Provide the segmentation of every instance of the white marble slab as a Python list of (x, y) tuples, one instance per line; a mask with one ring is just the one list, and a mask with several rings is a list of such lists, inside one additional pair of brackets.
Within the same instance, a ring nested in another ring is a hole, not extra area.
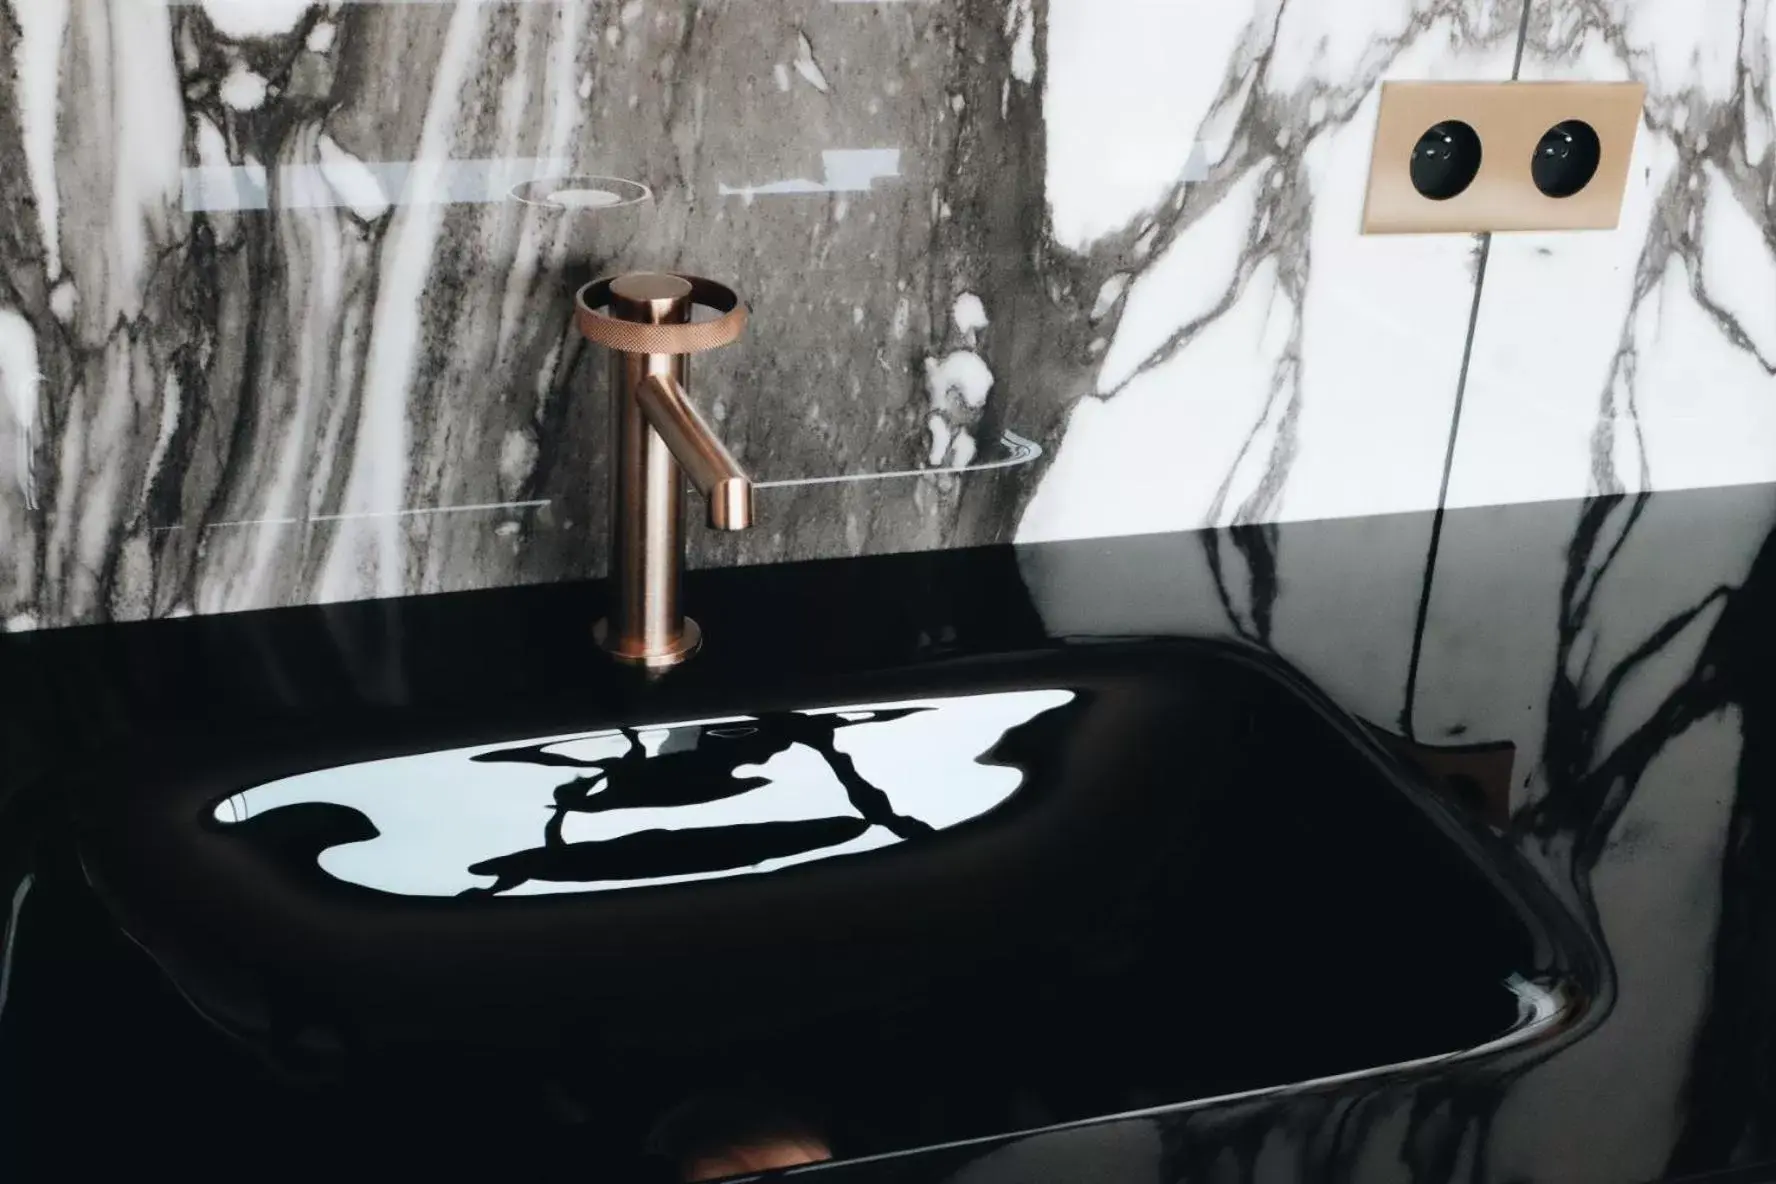
[[(1383, 78), (1509, 78), (1518, 29), (1515, 11), (1501, 5), (1343, 3), (1289, 6), (1278, 14), (1268, 3), (1157, 4), (1147, 0), (1066, 0), (1050, 7), (1048, 130), (1051, 214), (1060, 248), (1092, 255), (1116, 233), (1126, 264), (1100, 293), (1102, 358), (1091, 394), (1072, 407), (1057, 458), (1020, 523), (1020, 539), (1052, 539), (1428, 509), (1436, 504), (1472, 303), (1477, 240), (1468, 237), (1364, 238), (1357, 232)], [(1107, 200), (1093, 200), (1099, 174), (1108, 174)], [(1142, 55), (1169, 55), (1166, 69)]]
[[(1094, 297), (1091, 383), (1067, 413), (1057, 455), (1019, 523), (1019, 541), (1079, 539), (1235, 525), (1251, 529), (1155, 544), (1150, 570), (1176, 570), (1173, 594), (1077, 578), (1094, 560), (1090, 545), (1043, 552), (1026, 567), (1049, 626), (1065, 633), (1087, 619), (1127, 630), (1235, 637), (1270, 650), (1319, 679), (1350, 709), (1387, 728), (1403, 728), (1419, 594), (1431, 543), (1431, 515), (1438, 501), (1473, 303), (1478, 240), (1471, 237), (1361, 237), (1358, 231), (1382, 79), (1510, 77), (1521, 11), (1505, 5), (1333, 3), (1277, 8), (1271, 4), (1069, 0), (1049, 6), (1047, 131), (1050, 214), (1058, 247), (1090, 266), (1116, 261)], [(1350, 572), (1352, 551), (1373, 557), (1371, 595), (1328, 585)], [(1345, 529), (1275, 530), (1258, 524), (1392, 514)], [(1312, 606), (1363, 605), (1347, 619), (1329, 621)], [(1067, 590), (1092, 589), (1089, 605), (1069, 601)]]

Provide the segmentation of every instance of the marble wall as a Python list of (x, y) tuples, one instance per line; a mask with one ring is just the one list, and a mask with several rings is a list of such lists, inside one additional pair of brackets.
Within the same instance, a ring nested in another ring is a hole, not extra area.
[[(608, 266), (680, 266), (736, 283), (756, 308), (748, 340), (696, 363), (695, 392), (765, 488), (757, 530), (693, 538), (694, 562), (709, 564), (1224, 526), (1251, 527), (1230, 563), (1276, 581), (1313, 578), (1279, 551), (1275, 522), (1758, 480), (1776, 475), (1768, 14), (1764, 0), (1411, 0), (940, 0), (787, 0), (767, 5), (673, 0), (0, 0), (0, 552), (0, 621), (15, 629), (597, 575), (603, 567), (602, 365), (566, 327), (572, 285)], [(1356, 234), (1380, 80), (1640, 77), (1651, 88), (1622, 229), (1600, 234), (1365, 238)], [(513, 198), (514, 186), (581, 173), (636, 179), (654, 195), (637, 208), (573, 212)], [(1403, 688), (1421, 613), (1402, 603), (1362, 639)], [(1430, 566), (1436, 519), (1400, 518), (1399, 563)]]

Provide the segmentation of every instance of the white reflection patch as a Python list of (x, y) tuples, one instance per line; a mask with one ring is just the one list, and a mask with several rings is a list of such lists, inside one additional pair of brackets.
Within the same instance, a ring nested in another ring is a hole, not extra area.
[(1032, 690), (720, 718), (550, 737), (391, 758), (295, 775), (234, 794), (212, 808), (213, 820), (246, 835), (277, 831), (279, 850), (312, 850), (320, 869), (337, 879), (377, 891), (411, 896), (520, 895), (579, 893), (755, 874), (895, 845), (976, 819), (1013, 797), (1025, 779), (1020, 768), (985, 762), (1010, 731), (1075, 698), (1069, 690)]
[[(318, 162), (278, 166), (277, 207), (284, 209), (349, 208), (360, 217), (373, 221), (393, 206), (492, 204), (513, 200), (514, 187), (566, 172), (570, 162), (552, 158), (446, 159), (391, 161), (360, 161), (327, 138), (320, 144)], [(236, 164), (225, 159), (226, 146), (219, 143), (202, 165), (181, 169), (183, 211), (265, 211), (273, 206), (272, 176), (264, 164)]]

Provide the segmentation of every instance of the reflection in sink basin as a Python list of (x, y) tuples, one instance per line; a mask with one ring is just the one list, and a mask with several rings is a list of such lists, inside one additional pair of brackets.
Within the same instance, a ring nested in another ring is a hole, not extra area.
[(92, 774), (76, 841), (79, 875), (40, 906), (95, 918), (55, 938), (120, 982), (146, 949), (173, 991), (110, 1004), (105, 1027), (72, 1008), (68, 982), (15, 987), (12, 1008), (66, 1049), (108, 1030), (102, 1078), (129, 1088), (115, 1048), (175, 1029), (197, 1084), (176, 1097), (130, 1091), (131, 1119), (250, 1143), (289, 1137), (293, 1113), (329, 1140), (412, 1151), (448, 1124), (510, 1133), (514, 1171), (569, 1148), (621, 1172), (653, 1121), (692, 1091), (741, 1079), (818, 1100), (842, 1157), (887, 1153), (1343, 1077), (1409, 1074), (1465, 1058), (1537, 1055), (1549, 1035), (1570, 1030), (1594, 978), (1570, 922), (1510, 851), (1417, 786), (1359, 727), (1284, 670), (1230, 646), (1148, 640), (939, 661), (806, 686), (708, 666), (626, 701), (491, 701), (450, 719), (407, 714), (168, 738)]
[(294, 827), (307, 832), (320, 869), (343, 882), (409, 896), (522, 895), (644, 887), (758, 873), (889, 847), (979, 818), (1015, 795), (1025, 776), (1019, 769), (986, 760), (1007, 732), (1074, 698), (1067, 690), (1034, 690), (669, 723), (424, 753), (297, 774), (228, 796), (211, 811), (216, 822), (244, 831), (283, 830), (274, 849), (290, 852)]

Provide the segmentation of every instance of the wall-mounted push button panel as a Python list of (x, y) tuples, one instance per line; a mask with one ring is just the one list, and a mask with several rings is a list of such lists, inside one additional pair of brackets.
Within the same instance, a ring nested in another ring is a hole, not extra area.
[(1384, 82), (1363, 223), (1365, 234), (1610, 229), (1618, 223), (1646, 89), (1639, 83), (1446, 83)]

